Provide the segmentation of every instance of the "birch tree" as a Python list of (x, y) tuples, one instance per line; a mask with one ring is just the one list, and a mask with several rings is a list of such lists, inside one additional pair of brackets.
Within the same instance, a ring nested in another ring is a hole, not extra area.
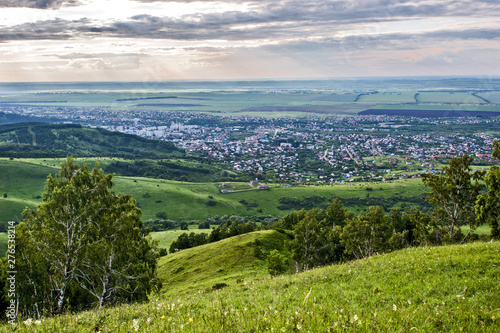
[[(37, 262), (49, 268), (43, 277), (51, 290), (54, 305), (53, 314), (59, 314), (69, 305), (85, 308), (96, 305), (101, 308), (108, 301), (144, 299), (151, 288), (156, 269), (156, 249), (150, 238), (146, 237), (140, 218), (141, 213), (132, 197), (128, 195), (116, 194), (111, 191), (113, 175), (106, 175), (97, 166), (90, 171), (86, 164), (77, 165), (70, 156), (61, 166), (59, 174), (54, 177), (48, 176), (42, 203), (35, 210), (29, 209), (24, 210), (25, 226), (25, 238), (20, 240), (36, 250), (25, 254), (26, 262)], [(93, 302), (81, 302), (81, 299), (93, 299)], [(30, 295), (20, 295), (25, 298)]]
[(444, 233), (445, 237), (445, 241), (455, 241), (457, 237), (461, 236), (461, 227), (466, 226), (470, 227), (467, 233), (461, 241), (465, 240), (469, 233), (473, 231), (478, 226), (475, 213), (475, 203), (483, 185), (479, 182), (484, 178), (485, 171), (473, 171), (470, 165), (474, 158), (467, 155), (463, 155), (451, 159), (448, 166), (444, 167), (442, 172), (438, 174), (433, 174), (427, 173), (422, 175), (422, 180), (425, 186), (431, 188), (427, 198), (430, 203), (435, 205), (434, 214)]

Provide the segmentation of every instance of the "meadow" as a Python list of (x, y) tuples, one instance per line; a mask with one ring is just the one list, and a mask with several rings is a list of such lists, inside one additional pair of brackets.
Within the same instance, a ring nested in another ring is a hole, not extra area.
[(189, 225), (189, 230), (184, 230), (176, 229), (156, 232), (152, 232), (151, 235), (154, 240), (158, 241), (158, 247), (168, 249), (170, 248), (171, 243), (175, 241), (181, 234), (186, 233), (206, 233), (210, 235), (211, 229), (198, 229), (198, 225)]
[[(410, 248), (353, 262), (325, 267), (294, 275), (286, 275), (275, 278), (265, 277), (263, 273), (252, 274), (251, 265), (222, 261), (209, 263), (230, 275), (237, 268), (239, 278), (227, 280), (211, 272), (203, 276), (203, 281), (188, 280), (187, 285), (220, 283), (203, 290), (186, 287), (182, 279), (172, 283), (165, 282), (162, 292), (154, 295), (148, 303), (121, 306), (76, 314), (68, 314), (38, 321), (25, 319), (17, 325), (16, 332), (54, 332), (63, 330), (67, 332), (97, 331), (104, 332), (277, 332), (496, 332), (500, 330), (500, 273), (498, 265), (500, 242), (489, 242), (437, 247)], [(197, 264), (201, 274), (206, 267), (197, 257), (202, 255), (206, 248), (201, 246), (197, 252), (185, 250), (161, 259), (160, 277), (181, 276), (182, 271), (194, 270)], [(245, 247), (246, 240), (235, 237), (235, 246)], [(186, 264), (192, 261), (193, 266), (174, 266), (177, 261)], [(230, 244), (223, 244), (225, 252), (231, 249)], [(180, 272), (171, 272), (174, 268)]]
[[(155, 219), (157, 213), (165, 212), (168, 219), (176, 221), (189, 220), (202, 220), (218, 215), (235, 215), (244, 216), (261, 215), (282, 216), (301, 207), (297, 206), (283, 209), (280, 199), (285, 197), (303, 201), (309, 198), (320, 207), (326, 207), (334, 196), (346, 200), (346, 206), (351, 210), (357, 212), (366, 209), (368, 205), (381, 204), (388, 210), (393, 207), (412, 206), (419, 205), (415, 201), (426, 191), (420, 179), (413, 179), (371, 183), (340, 183), (329, 185), (296, 185), (286, 188), (278, 184), (269, 184), (272, 189), (265, 191), (247, 191), (231, 193), (221, 193), (220, 183), (192, 183), (140, 177), (130, 177), (114, 176), (114, 192), (132, 195), (139, 205), (143, 213), (142, 220)], [(22, 210), (27, 206), (33, 208), (40, 203), (47, 175), (57, 173), (59, 164), (64, 159), (10, 159), (0, 159), (0, 171), (4, 176), (0, 182), (0, 222), (6, 222), (13, 219), (20, 219)], [(100, 166), (104, 166), (118, 159), (99, 159)], [(246, 187), (244, 183), (229, 183), (237, 188)], [(206, 205), (209, 200), (216, 202), (214, 206)], [(95, 159), (85, 159), (93, 166)], [(240, 202), (252, 203), (251, 207)], [(7, 198), (3, 198), (3, 193), (7, 194)]]

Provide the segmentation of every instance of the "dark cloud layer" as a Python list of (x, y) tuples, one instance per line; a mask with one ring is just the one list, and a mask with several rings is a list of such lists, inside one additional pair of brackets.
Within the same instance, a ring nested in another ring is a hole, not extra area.
[(0, 0), (0, 8), (7, 7), (22, 7), (29, 8), (50, 9), (56, 9), (65, 6), (74, 6), (80, 3), (78, 0)]

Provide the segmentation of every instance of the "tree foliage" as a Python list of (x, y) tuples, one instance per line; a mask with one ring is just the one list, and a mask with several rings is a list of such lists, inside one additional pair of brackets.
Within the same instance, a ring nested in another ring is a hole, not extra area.
[(393, 232), (393, 227), (390, 221), (384, 212), (382, 207), (378, 206), (371, 206), (366, 213), (360, 213), (356, 218), (349, 220), (343, 229), (342, 238), (342, 243), (345, 247), (346, 252), (358, 259), (372, 256), (377, 253), (382, 253), (389, 249), (389, 240)]
[(275, 277), (275, 276), (283, 274), (287, 271), (288, 271), (290, 267), (289, 260), (286, 256), (278, 251), (279, 250), (273, 249), (269, 254), (266, 259), (268, 267), (268, 270), (271, 276)]
[(85, 164), (77, 165), (70, 156), (61, 166), (60, 173), (54, 177), (49, 175), (43, 196), (43, 201), (35, 210), (27, 209), (23, 212), (25, 221), (16, 227), (19, 258), (17, 268), (25, 278), (20, 284), (20, 311), (22, 315), (39, 317), (61, 313), (66, 309), (79, 310), (95, 306), (101, 307), (108, 303), (145, 300), (152, 287), (156, 269), (157, 249), (144, 228), (140, 219), (141, 213), (132, 196), (112, 193), (112, 175), (106, 175), (96, 166), (91, 172)]
[[(479, 221), (482, 223), (488, 222), (491, 227), (491, 236), (496, 239), (500, 238), (500, 230), (499, 226), (500, 212), (500, 166), (495, 165), (490, 167), (490, 168), (484, 179), (485, 184), (488, 188), (488, 192), (479, 195), (475, 205), (475, 211)], [(500, 160), (500, 142), (496, 141), (493, 144), (493, 151), (492, 156), (498, 160)]]
[(429, 202), (436, 206), (434, 213), (437, 223), (435, 228), (441, 228), (446, 240), (453, 241), (461, 235), (461, 226), (470, 226), (469, 233), (475, 229), (477, 225), (474, 206), (478, 195), (482, 188), (482, 184), (480, 182), (484, 176), (485, 171), (473, 171), (470, 166), (474, 158), (463, 154), (450, 160), (449, 165), (443, 168), (443, 172), (439, 174), (433, 174), (427, 173), (422, 175), (422, 180), (425, 186), (429, 187), (431, 190), (427, 198)]

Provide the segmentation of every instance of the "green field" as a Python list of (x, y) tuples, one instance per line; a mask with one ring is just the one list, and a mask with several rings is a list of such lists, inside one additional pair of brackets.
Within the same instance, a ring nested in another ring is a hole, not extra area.
[(467, 92), (426, 92), (419, 92), (419, 94), (416, 98), (419, 103), (432, 103), (455, 104), (485, 104), (485, 101)]
[[(201, 220), (218, 215), (238, 215), (243, 216), (262, 215), (283, 216), (291, 211), (300, 209), (300, 206), (279, 210), (280, 198), (285, 197), (298, 199), (315, 198), (314, 204), (320, 207), (326, 207), (335, 196), (348, 200), (354, 200), (354, 204), (345, 204), (350, 209), (357, 212), (370, 205), (381, 204), (387, 209), (404, 205), (415, 206), (413, 202), (405, 202), (405, 198), (420, 198), (425, 189), (420, 179), (413, 179), (373, 183), (350, 183), (327, 185), (300, 185), (284, 188), (277, 184), (269, 184), (272, 188), (267, 191), (248, 191), (222, 194), (218, 183), (195, 183), (136, 177), (124, 177), (116, 176), (114, 190), (119, 193), (130, 194), (136, 199), (143, 213), (143, 220), (156, 219), (156, 213), (165, 212), (168, 219), (177, 221), (188, 220)], [(5, 223), (10, 220), (21, 218), (21, 213), (25, 206), (34, 208), (40, 202), (47, 175), (57, 173), (55, 166), (59, 164), (60, 159), (18, 159), (12, 160), (0, 159), (0, 171), (4, 176), (0, 182), (0, 222)], [(258, 204), (248, 208), (240, 202), (244, 200), (248, 203)], [(216, 206), (209, 206), (205, 203), (210, 199), (216, 202)], [(110, 163), (111, 159), (101, 159), (102, 166)], [(233, 183), (237, 188), (245, 183)], [(7, 198), (3, 198), (3, 193), (7, 194)], [(373, 190), (367, 191), (367, 186)]]
[(357, 102), (372, 103), (417, 103), (414, 97), (417, 91), (398, 91), (396, 92), (380, 92), (376, 93), (364, 94), (360, 95)]
[(174, 242), (181, 234), (194, 232), (195, 233), (205, 233), (210, 234), (212, 229), (198, 229), (198, 225), (190, 225), (188, 230), (169, 230), (156, 232), (152, 232), (151, 235), (154, 240), (158, 241), (158, 247), (163, 248), (169, 249), (172, 242)]
[(140, 110), (201, 112), (215, 115), (232, 116), (254, 116), (263, 117), (304, 116), (310, 114), (320, 114), (353, 115), (358, 112), (377, 107), (387, 108), (383, 105), (390, 105), (414, 109), (416, 105), (437, 105), (441, 104), (447, 109), (454, 108), (458, 105), (464, 105), (469, 111), (488, 103), (484, 99), (493, 104), (500, 103), (498, 91), (479, 94), (482, 98), (475, 96), (471, 92), (459, 91), (452, 92), (448, 91), (391, 90), (372, 92), (344, 92), (324, 90), (279, 90), (273, 91), (240, 89), (242, 90), (191, 90), (124, 91), (73, 91), (45, 93), (28, 93), (0, 96), (0, 104), (15, 104), (66, 107), (98, 107), (108, 109), (134, 111)]
[[(446, 246), (411, 248), (344, 264), (315, 269), (304, 273), (273, 278), (265, 277), (259, 259), (249, 254), (256, 237), (262, 238), (266, 234), (256, 233), (260, 236), (243, 235), (206, 246), (179, 252), (160, 259), (160, 276), (166, 278), (162, 293), (153, 295), (149, 303), (129, 305), (43, 319), (38, 323), (20, 323), (15, 332), (85, 332), (97, 330), (103, 332), (327, 332), (497, 332), (500, 328), (500, 271), (498, 265), (500, 242)], [(227, 287), (215, 291), (212, 286), (226, 282)], [(210, 261), (204, 261), (204, 252), (210, 252)], [(223, 261), (214, 258), (222, 254)], [(213, 246), (220, 245), (219, 253)], [(228, 257), (228, 253), (234, 253), (234, 257)]]

